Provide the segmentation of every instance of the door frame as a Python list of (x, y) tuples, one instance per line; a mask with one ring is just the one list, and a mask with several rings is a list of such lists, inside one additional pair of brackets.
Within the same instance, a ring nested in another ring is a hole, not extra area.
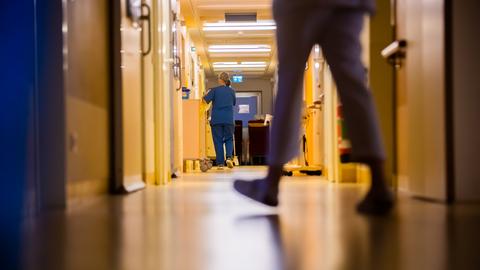
[(172, 10), (170, 0), (152, 0), (152, 19), (153, 29), (165, 29), (163, 32), (153, 31), (152, 42), (152, 49), (154, 60), (154, 95), (155, 127), (155, 185), (164, 185), (170, 182), (172, 177), (171, 154), (171, 123), (172, 120), (171, 113), (172, 92), (174, 91), (173, 80), (171, 40)]
[(124, 180), (124, 146), (123, 103), (124, 99), (123, 94), (122, 57), (121, 51), (122, 47), (122, 35), (121, 31), (122, 9), (122, 5), (127, 3), (120, 0), (111, 1), (110, 26), (110, 35), (111, 79), (111, 102), (112, 106), (111, 113), (111, 144), (112, 142), (111, 151), (111, 178), (110, 191), (113, 193), (128, 193), (137, 191), (145, 188), (145, 182), (139, 181), (127, 186)]

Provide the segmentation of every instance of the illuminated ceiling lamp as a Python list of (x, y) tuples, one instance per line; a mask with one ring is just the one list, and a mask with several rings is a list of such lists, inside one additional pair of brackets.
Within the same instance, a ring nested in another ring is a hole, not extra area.
[(213, 63), (213, 68), (216, 70), (263, 70), (267, 67), (267, 63), (265, 62), (217, 62)]
[(210, 45), (208, 51), (211, 53), (270, 53), (271, 51), (271, 46), (267, 45), (259, 44), (261, 45)]

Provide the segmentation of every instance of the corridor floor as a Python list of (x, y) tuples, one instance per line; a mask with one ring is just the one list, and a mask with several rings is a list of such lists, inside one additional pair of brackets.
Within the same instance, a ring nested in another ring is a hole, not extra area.
[(278, 209), (267, 208), (244, 199), (232, 191), (232, 179), (258, 177), (265, 173), (264, 168), (243, 167), (229, 171), (187, 175), (167, 186), (154, 187), (126, 196), (107, 196), (70, 208), (65, 212), (52, 212), (27, 226), (25, 254), (24, 259), (26, 269), (72, 269), (85, 270), (108, 269), (207, 270), (260, 270), (369, 269), (480, 269), (480, 254), (477, 248), (480, 243), (480, 205), (466, 205), (451, 207), (436, 203), (422, 201), (400, 194), (397, 210), (388, 218), (370, 218), (359, 215), (354, 211), (354, 206), (364, 193), (365, 186), (350, 184), (331, 184), (317, 177), (299, 177), (285, 178), (282, 184), (281, 205)]

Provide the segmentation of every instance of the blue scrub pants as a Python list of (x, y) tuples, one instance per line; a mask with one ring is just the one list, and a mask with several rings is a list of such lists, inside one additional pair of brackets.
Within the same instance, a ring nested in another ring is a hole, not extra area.
[(234, 124), (215, 124), (211, 126), (213, 140), (215, 148), (216, 156), (216, 161), (217, 165), (224, 165), (225, 161), (224, 146), (225, 143), (226, 153), (226, 158), (233, 158), (233, 144)]

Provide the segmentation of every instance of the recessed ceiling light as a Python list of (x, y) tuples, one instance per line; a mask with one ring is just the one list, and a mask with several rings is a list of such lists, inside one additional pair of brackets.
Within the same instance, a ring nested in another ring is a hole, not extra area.
[(264, 68), (267, 66), (265, 65), (247, 65), (237, 64), (233, 65), (233, 64), (231, 65), (214, 65), (214, 68)]
[(259, 44), (235, 44), (231, 45), (213, 45), (209, 46), (209, 48), (214, 49), (230, 49), (234, 48), (249, 49), (264, 48), (268, 48), (269, 50), (270, 46), (269, 45)]
[(250, 65), (256, 65), (254, 64), (261, 65), (266, 65), (266, 62), (260, 62), (256, 61), (258, 62), (241, 62), (241, 64)]
[(241, 64), (241, 62), (216, 62), (212, 64), (216, 65), (232, 65)]
[(265, 45), (261, 44), (259, 45), (212, 45), (208, 47), (208, 51), (211, 53), (268, 53), (272, 51), (270, 45)]
[(232, 61), (230, 62), (215, 62), (212, 64), (217, 65), (228, 65), (232, 64), (245, 65), (266, 65), (266, 62), (264, 61), (258, 61), (240, 62), (236, 62)]
[(268, 45), (211, 45), (213, 46), (209, 46), (209, 52), (212, 53), (243, 53), (252, 52), (250, 53), (262, 52), (264, 53), (271, 52), (271, 47)]
[(266, 62), (262, 62), (258, 61), (260, 62), (217, 62), (213, 63), (214, 70), (215, 69), (260, 69), (264, 69), (268, 66)]

